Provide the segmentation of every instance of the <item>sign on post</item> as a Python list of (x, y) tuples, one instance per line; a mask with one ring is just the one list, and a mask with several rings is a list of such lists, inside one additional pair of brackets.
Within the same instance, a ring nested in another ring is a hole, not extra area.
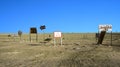
[[(103, 25), (99, 25), (99, 32), (101, 32), (101, 37), (98, 42), (100, 41), (101, 38), (101, 44), (104, 37), (104, 36), (102, 36), (102, 32), (105, 32), (106, 33), (106, 31), (110, 31), (111, 32), (111, 45), (112, 45), (112, 25), (111, 24), (103, 24)], [(103, 38), (102, 38), (103, 37)]]
[(62, 33), (60, 32), (54, 32), (54, 45), (56, 44), (56, 39), (55, 41), (56, 38), (60, 38), (61, 40), (61, 46), (62, 44)]
[(19, 30), (18, 33), (18, 34), (20, 38), (21, 41), (22, 31)]
[(37, 31), (36, 27), (32, 27), (31, 29), (30, 27), (30, 43), (31, 41), (31, 34), (36, 34), (36, 42), (38, 39)]

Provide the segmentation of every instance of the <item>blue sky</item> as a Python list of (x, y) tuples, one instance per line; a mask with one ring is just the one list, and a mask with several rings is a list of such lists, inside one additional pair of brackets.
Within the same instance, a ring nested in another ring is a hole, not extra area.
[(26, 33), (29, 33), (29, 28), (32, 27), (37, 27), (39, 33), (40, 32), (42, 31), (38, 28), (42, 25), (46, 25), (46, 29), (45, 32), (52, 32), (56, 31), (69, 32), (97, 32), (98, 30), (98, 25), (101, 24), (112, 24), (113, 28), (113, 32), (120, 32), (120, 0), (0, 0), (0, 33), (14, 33), (19, 31), (17, 30), (20, 30)]

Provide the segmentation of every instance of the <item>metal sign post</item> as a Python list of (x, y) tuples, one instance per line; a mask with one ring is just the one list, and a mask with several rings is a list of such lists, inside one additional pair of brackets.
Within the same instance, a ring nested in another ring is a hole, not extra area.
[(30, 43), (31, 41), (31, 34), (36, 34), (36, 43), (38, 41), (38, 37), (37, 30), (35, 27), (31, 27), (33, 28), (30, 28)]
[(61, 38), (61, 47), (62, 45), (62, 36)]
[(112, 45), (112, 30), (111, 32), (111, 47)]
[(60, 40), (61, 43), (61, 47), (62, 45), (62, 33), (60, 32), (54, 32), (54, 47), (56, 44), (56, 38), (60, 38), (61, 42)]
[[(46, 29), (46, 27), (47, 26), (43, 25), (41, 26), (40, 27), (41, 31), (42, 30)], [(45, 32), (43, 30), (43, 36), (44, 34), (43, 38), (45, 41)]]

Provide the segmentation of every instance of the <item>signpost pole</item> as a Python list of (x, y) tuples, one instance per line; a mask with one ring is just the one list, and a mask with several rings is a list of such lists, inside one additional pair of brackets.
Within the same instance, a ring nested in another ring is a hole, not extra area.
[(54, 39), (54, 47), (56, 43), (55, 41), (55, 37)]
[(29, 34), (30, 41), (31, 43), (31, 34)]
[(45, 33), (43, 29), (43, 36), (44, 34), (43, 40), (45, 40)]
[(112, 30), (111, 32), (111, 47), (112, 45)]
[(62, 36), (61, 38), (61, 47), (62, 45)]
[(36, 42), (38, 42), (38, 34), (36, 32)]

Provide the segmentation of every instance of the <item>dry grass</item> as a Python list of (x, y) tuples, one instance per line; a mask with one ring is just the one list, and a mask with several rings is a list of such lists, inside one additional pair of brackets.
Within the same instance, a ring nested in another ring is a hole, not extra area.
[[(0, 41), (0, 67), (120, 67), (120, 47), (116, 46), (112, 46), (102, 45), (101, 46), (95, 45), (95, 38), (92, 37), (94, 37), (93, 35), (95, 34), (90, 34), (89, 33), (90, 37), (86, 34), (82, 36), (78, 34), (64, 34), (63, 43), (62, 47), (58, 42), (56, 46), (53, 45), (53, 41), (52, 40), (48, 42), (44, 43), (42, 37), (40, 38), (41, 35), (39, 35), (39, 40), (40, 39), (38, 42), (33, 41), (32, 43), (30, 42), (29, 41), (29, 37), (26, 37), (29, 35), (25, 35), (23, 36), (21, 41), (20, 42), (19, 38), (14, 41), (12, 39), (10, 40), (6, 40), (8, 39), (3, 36), (0, 37), (5, 39), (3, 40), (2, 38)], [(48, 38), (48, 34), (46, 34), (47, 39)]]

